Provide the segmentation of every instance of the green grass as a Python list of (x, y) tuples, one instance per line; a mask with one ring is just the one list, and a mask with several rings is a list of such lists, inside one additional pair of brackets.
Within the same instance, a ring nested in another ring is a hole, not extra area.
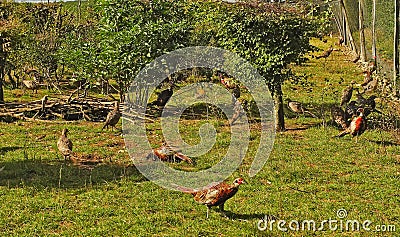
[[(196, 203), (190, 195), (161, 188), (146, 179), (132, 166), (124, 147), (123, 138), (115, 131), (101, 131), (101, 124), (84, 122), (68, 123), (39, 123), (19, 121), (14, 123), (0, 123), (0, 169), (0, 196), (2, 203), (0, 210), (0, 230), (2, 235), (17, 236), (165, 236), (389, 236), (398, 236), (400, 225), (399, 193), (400, 181), (400, 142), (397, 133), (370, 129), (357, 140), (347, 137), (336, 139), (331, 137), (339, 132), (335, 127), (324, 124), (321, 118), (298, 117), (288, 113), (286, 120), (289, 131), (277, 134), (273, 150), (262, 171), (252, 178), (248, 177), (247, 173), (255, 153), (259, 139), (258, 124), (252, 124), (251, 139), (249, 150), (243, 163), (227, 181), (231, 182), (237, 176), (246, 178), (247, 184), (241, 186), (239, 192), (225, 204), (229, 219), (222, 216), (216, 210), (212, 211), (209, 219), (205, 218), (206, 208)], [(347, 62), (341, 52), (335, 51), (325, 64), (314, 59), (301, 67), (294, 67), (295, 71), (311, 75), (305, 87), (288, 82), (284, 86), (285, 97), (304, 102), (312, 111), (329, 119), (327, 110), (330, 104), (338, 104), (338, 95), (350, 80), (361, 80), (360, 69)], [(348, 211), (347, 219), (372, 220), (371, 227), (379, 224), (396, 225), (397, 233), (322, 231), (297, 231), (281, 232), (274, 225), (274, 230), (258, 231), (257, 222), (266, 215), (288, 221), (338, 219), (335, 212), (342, 207)], [(96, 153), (105, 159), (105, 163), (91, 170), (82, 169), (65, 162), (57, 151), (56, 142), (63, 127), (68, 127), (75, 151), (82, 153)], [(230, 129), (225, 120), (211, 118), (209, 122), (214, 125), (218, 133), (217, 143), (208, 154), (197, 158), (195, 167), (183, 162), (169, 166), (179, 169), (205, 169), (219, 161), (230, 144)], [(180, 121), (180, 129), (186, 142), (193, 145), (200, 141), (197, 130), (205, 121), (186, 119)], [(154, 147), (163, 140), (158, 121), (147, 125), (149, 140)], [(314, 41), (317, 46), (327, 48), (331, 42), (323, 44), (319, 41)]]

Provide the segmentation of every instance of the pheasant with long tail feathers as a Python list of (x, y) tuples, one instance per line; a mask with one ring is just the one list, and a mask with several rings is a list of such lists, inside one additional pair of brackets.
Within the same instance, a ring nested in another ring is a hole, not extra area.
[(147, 157), (148, 158), (152, 157), (153, 159), (156, 158), (160, 159), (162, 161), (176, 161), (177, 159), (183, 161), (185, 161), (190, 164), (193, 164), (193, 161), (189, 157), (174, 149), (171, 146), (167, 145), (164, 144), (164, 145), (158, 148), (154, 149), (153, 150)]
[(348, 134), (352, 135), (353, 137), (356, 136), (356, 142), (358, 141), (357, 138), (359, 136), (366, 130), (367, 126), (367, 122), (365, 118), (364, 117), (364, 109), (362, 108), (360, 108), (356, 111), (360, 113), (359, 114), (358, 116), (353, 118), (348, 128), (343, 131), (339, 134), (334, 137), (342, 137)]
[(241, 177), (234, 180), (233, 184), (228, 184), (224, 182), (215, 185), (205, 189), (201, 190), (192, 190), (180, 187), (178, 189), (183, 192), (193, 195), (195, 201), (199, 203), (207, 206), (207, 212), (206, 217), (208, 218), (210, 210), (212, 206), (219, 206), (221, 212), (224, 212), (224, 206), (225, 202), (236, 194), (240, 185), (244, 183), (244, 181)]

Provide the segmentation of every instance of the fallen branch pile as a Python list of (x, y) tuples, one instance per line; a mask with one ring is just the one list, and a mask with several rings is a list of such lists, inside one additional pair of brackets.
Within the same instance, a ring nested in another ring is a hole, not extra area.
[[(21, 120), (50, 122), (58, 120), (72, 121), (81, 120), (96, 122), (104, 122), (109, 111), (113, 109), (114, 103), (113, 101), (102, 100), (98, 98), (91, 97), (79, 98), (81, 97), (72, 98), (71, 96), (63, 98), (48, 99), (48, 96), (44, 96), (41, 100), (32, 101), (27, 103), (12, 103), (0, 104), (0, 121), (11, 122), (22, 119)], [(121, 111), (125, 119), (132, 122), (135, 119), (147, 120), (154, 123), (154, 119), (148, 118), (145, 114), (140, 114), (127, 108), (125, 112), (124, 107), (121, 103)]]
[(54, 100), (48, 99), (48, 96), (44, 96), (41, 100), (32, 101), (27, 103), (8, 103), (0, 105), (0, 120), (11, 121), (20, 119), (29, 120), (44, 120), (42, 121), (64, 120), (68, 121), (83, 120), (97, 122), (104, 121), (108, 113), (113, 107), (113, 102), (101, 100), (97, 98), (75, 98), (73, 99), (69, 98), (65, 100), (59, 99)]

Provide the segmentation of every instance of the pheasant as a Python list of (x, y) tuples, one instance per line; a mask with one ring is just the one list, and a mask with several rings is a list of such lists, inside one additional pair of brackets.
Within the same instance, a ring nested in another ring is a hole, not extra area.
[(160, 106), (165, 106), (168, 101), (172, 96), (173, 95), (173, 91), (172, 88), (167, 88), (169, 89), (166, 89), (162, 91), (161, 92), (158, 96), (157, 100), (154, 103), (155, 105)]
[(367, 116), (371, 113), (374, 112), (381, 113), (380, 111), (376, 110), (376, 104), (375, 99), (378, 97), (374, 95), (371, 95), (370, 97), (366, 99), (365, 104), (364, 104), (361, 106), (365, 109), (364, 113), (366, 117)]
[(353, 57), (353, 58), (350, 59), (351, 62), (356, 63), (359, 61), (360, 57), (360, 55), (359, 54), (355, 54)]
[(248, 103), (247, 101), (243, 99), (241, 103), (239, 100), (237, 100), (235, 101), (234, 108), (234, 112), (230, 121), (230, 124), (231, 126), (244, 114), (241, 109), (242, 105), (244, 110), (245, 109), (246, 109)]
[(367, 99), (362, 96), (364, 95), (362, 95), (363, 93), (357, 93), (356, 95), (357, 99), (357, 103), (360, 105), (364, 105), (367, 104)]
[(371, 60), (368, 64), (368, 65), (365, 71), (364, 72), (364, 73), (369, 72), (372, 74), (375, 70), (376, 72), (376, 60)]
[(364, 114), (366, 117), (373, 112), (381, 113), (383, 113), (377, 110), (376, 109), (376, 104), (375, 99), (378, 98), (374, 95), (371, 95), (369, 98), (365, 99), (361, 94), (357, 94), (357, 101), (360, 107), (365, 109)]
[(350, 126), (339, 134), (334, 137), (342, 137), (348, 134), (352, 135), (353, 137), (356, 136), (356, 142), (358, 141), (357, 138), (359, 136), (366, 130), (367, 126), (367, 122), (365, 118), (364, 117), (364, 109), (362, 108), (360, 108), (356, 111), (360, 113), (359, 114), (358, 116), (353, 118), (350, 124)]
[(357, 108), (358, 110), (357, 102), (355, 101), (351, 101), (346, 107), (345, 112), (344, 110), (345, 114), (345, 117), (346, 121), (350, 118), (354, 118), (352, 117), (357, 116)]
[(344, 38), (343, 37), (339, 37), (337, 41), (337, 44), (338, 46), (342, 46), (344, 42)]
[(334, 121), (340, 126), (344, 129), (346, 129), (348, 127), (347, 120), (345, 114), (345, 113), (340, 107), (334, 106), (333, 108), (332, 106), (331, 112), (333, 121)]
[(241, 94), (239, 85), (237, 85), (233, 88), (232, 93), (232, 104), (236, 104), (235, 103), (240, 96)]
[(316, 59), (325, 58), (325, 59), (330, 56), (331, 52), (332, 54), (333, 49), (332, 45), (320, 55), (315, 57)]
[(164, 144), (164, 145), (158, 148), (152, 150), (154, 151), (147, 156), (148, 160), (151, 156), (153, 159), (157, 158), (161, 160), (162, 161), (174, 161), (177, 159), (182, 160), (180, 161), (185, 161), (190, 164), (193, 164), (193, 162), (190, 158), (178, 151), (174, 150), (171, 146)]
[(242, 178), (238, 178), (234, 180), (233, 184), (230, 185), (224, 182), (217, 184), (205, 189), (201, 190), (192, 190), (180, 187), (179, 190), (185, 193), (188, 193), (193, 195), (195, 201), (199, 203), (207, 206), (207, 212), (206, 217), (208, 218), (210, 210), (212, 206), (219, 206), (221, 212), (224, 212), (224, 206), (225, 202), (236, 194), (238, 190), (239, 186), (245, 182)]
[(59, 150), (62, 155), (63, 155), (65, 160), (68, 158), (69, 159), (71, 158), (73, 145), (71, 141), (67, 136), (68, 130), (69, 129), (65, 128), (62, 130), (62, 134), (60, 137), (57, 143), (58, 150)]
[(22, 83), (24, 87), (25, 88), (33, 90), (31, 91), (36, 93), (34, 94), (37, 94), (38, 85), (35, 81), (31, 80), (23, 80)]
[(225, 88), (229, 89), (233, 89), (236, 87), (236, 83), (235, 85), (234, 81), (230, 80), (226, 80), (221, 73), (220, 75), (219, 73), (220, 82), (225, 86)]
[(372, 74), (373, 73), (369, 71), (365, 71), (364, 74), (364, 79), (363, 83), (359, 84), (363, 87), (365, 86), (373, 80)]
[(299, 102), (295, 101), (290, 100), (292, 99), (287, 99), (287, 105), (289, 109), (293, 112), (297, 114), (302, 114), (307, 113), (311, 115), (312, 117), (316, 118), (318, 117), (309, 111), (304, 109), (303, 105)]
[(351, 99), (353, 91), (353, 86), (355, 83), (355, 81), (351, 81), (351, 84), (344, 89), (342, 93), (341, 101), (340, 106), (342, 106), (348, 103)]
[(106, 120), (102, 128), (102, 131), (105, 128), (109, 126), (116, 128), (115, 126), (118, 122), (121, 116), (121, 114), (119, 110), (119, 102), (117, 101), (115, 101), (115, 105), (113, 110), (109, 112), (106, 118)]

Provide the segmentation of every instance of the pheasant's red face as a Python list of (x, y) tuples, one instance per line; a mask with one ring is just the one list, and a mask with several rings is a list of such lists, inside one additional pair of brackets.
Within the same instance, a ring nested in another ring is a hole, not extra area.
[(244, 181), (242, 178), (237, 178), (235, 181), (235, 183), (239, 184), (239, 185), (245, 182)]

